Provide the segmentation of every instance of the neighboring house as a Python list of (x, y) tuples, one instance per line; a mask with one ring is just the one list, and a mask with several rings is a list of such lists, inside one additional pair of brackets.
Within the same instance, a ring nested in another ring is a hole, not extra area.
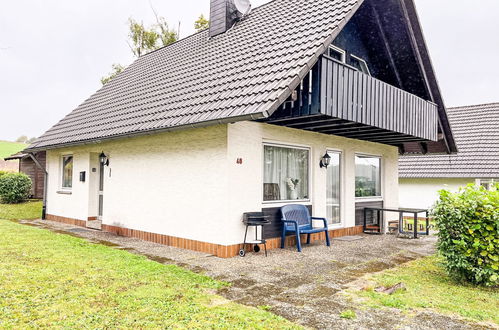
[(21, 152), (14, 154), (8, 157), (4, 158), (5, 161), (13, 161), (18, 160), (17, 169), (20, 172), (24, 173), (29, 176), (32, 182), (32, 185), (30, 193), (30, 198), (41, 199), (44, 197), (45, 181), (46, 151), (40, 151), (35, 153), (30, 154)]
[(448, 109), (448, 114), (458, 149), (458, 153), (450, 155), (405, 155), (400, 157), (399, 170), (399, 177), (400, 205), (406, 207), (430, 208), (438, 198), (438, 191), (442, 189), (456, 191), (461, 187), (471, 184), (484, 185), (488, 190), (493, 182), (499, 182), (499, 103), (460, 107)]
[[(398, 205), (398, 152), (454, 152), (455, 148), (446, 113), (424, 41), (413, 2), (409, 0), (276, 0), (255, 9), (235, 25), (228, 19), (234, 16), (226, 0), (211, 0), (210, 28), (141, 57), (32, 144), (25, 152), (47, 151), (48, 185), (46, 203), (47, 219), (86, 226), (224, 257), (236, 256), (244, 235), (243, 212), (263, 211), (273, 220), (264, 233), (270, 247), (278, 247), (281, 227), (279, 207), (291, 203), (307, 204), (316, 216), (327, 216), (333, 236), (361, 233), (363, 208), (368, 205)], [(331, 158), (327, 169), (321, 165), (327, 162), (326, 152)]]

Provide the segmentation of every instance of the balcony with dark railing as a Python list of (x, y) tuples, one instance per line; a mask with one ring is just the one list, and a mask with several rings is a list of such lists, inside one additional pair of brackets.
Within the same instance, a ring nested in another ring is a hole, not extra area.
[(421, 142), (436, 141), (438, 137), (438, 106), (433, 103), (379, 80), (324, 55), (288, 99), (266, 122), (272, 124), (322, 133), (398, 146), (408, 142)]

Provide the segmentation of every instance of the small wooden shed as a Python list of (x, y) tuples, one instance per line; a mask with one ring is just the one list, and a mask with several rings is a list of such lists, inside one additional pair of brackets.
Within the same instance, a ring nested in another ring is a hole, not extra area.
[[(32, 186), (30, 196), (32, 198), (43, 199), (44, 193), (44, 170), (41, 169), (31, 157), (29, 154), (20, 152), (5, 158), (4, 160), (19, 160), (19, 172), (24, 173), (30, 177), (32, 181)], [(43, 169), (45, 169), (46, 165), (46, 151), (42, 151), (32, 154)]]

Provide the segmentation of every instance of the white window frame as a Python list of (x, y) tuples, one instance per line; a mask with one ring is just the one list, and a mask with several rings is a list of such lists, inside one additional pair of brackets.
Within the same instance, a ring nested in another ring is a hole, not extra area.
[(384, 171), (383, 156), (381, 155), (372, 154), (360, 153), (355, 153), (354, 158), (355, 173), (354, 174), (354, 183), (355, 185), (355, 180), (357, 175), (355, 159), (357, 156), (362, 157), (379, 158), (380, 162), (380, 167), (379, 171), (380, 171), (379, 177), (380, 181), (380, 196), (371, 196), (359, 197), (355, 196), (355, 193), (356, 187), (354, 187), (354, 195), (356, 200), (365, 202), (370, 201), (383, 201), (384, 193), (383, 194), (384, 185), (383, 180), (384, 182), (384, 176), (383, 169)]
[[(70, 191), (72, 190), (74, 175), (74, 155), (72, 154), (64, 154), (60, 156), (60, 177), (59, 175), (60, 181), (60, 189), (64, 191)], [(71, 187), (64, 187), (64, 159), (67, 157), (72, 157), (73, 169), (72, 168), (71, 179)]]
[[(368, 65), (366, 61), (363, 59), (353, 54), (350, 54), (351, 57), (360, 62), (363, 63), (367, 71), (368, 72), (364, 72), (360, 70), (358, 71), (360, 71), (371, 76), (370, 70)], [(355, 69), (358, 70), (356, 67)]]
[[(340, 213), (340, 223), (336, 224), (328, 224), (329, 227), (334, 228), (345, 228), (344, 205), (345, 195), (344, 191), (345, 183), (345, 172), (344, 174), (345, 167), (344, 165), (345, 159), (343, 150), (339, 149), (331, 148), (326, 148), (328, 153), (332, 153), (339, 154), (340, 158), (339, 167), (340, 165), (340, 201), (339, 206), (340, 210), (339, 215)], [(326, 186), (327, 184), (327, 177), (326, 179)], [(327, 200), (326, 202), (326, 208), (327, 206)], [(329, 219), (328, 220), (329, 223)]]
[(340, 53), (342, 58), (340, 62), (344, 64), (346, 64), (346, 51), (343, 49), (338, 47), (331, 44), (329, 47), (331, 49), (332, 49), (337, 52)]
[[(262, 160), (261, 164), (262, 172), (262, 179), (260, 187), (261, 191), (261, 198), (262, 204), (268, 205), (269, 204), (280, 204), (285, 205), (291, 203), (295, 203), (306, 204), (311, 203), (312, 199), (312, 191), (311, 187), (312, 173), (311, 159), (312, 155), (312, 150), (310, 146), (275, 142), (262, 142)], [(265, 146), (286, 148), (293, 149), (308, 150), (308, 179), (307, 181), (308, 199), (286, 200), (264, 201), (264, 192), (263, 185), (264, 187), (265, 167), (264, 163), (265, 161)]]
[(476, 179), (475, 182), (477, 187), (481, 187), (483, 181), (488, 181), (491, 183), (489, 184), (499, 183), (499, 178), (482, 178), (480, 179)]

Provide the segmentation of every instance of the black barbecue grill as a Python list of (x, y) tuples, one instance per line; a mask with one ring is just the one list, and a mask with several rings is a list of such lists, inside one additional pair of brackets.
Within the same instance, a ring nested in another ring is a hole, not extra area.
[[(246, 226), (244, 240), (242, 249), (238, 252), (241, 257), (244, 257), (246, 253), (246, 245), (253, 245), (253, 252), (259, 252), (260, 250), (259, 244), (263, 244), (265, 251), (265, 256), (267, 256), (266, 241), (263, 237), (263, 227), (266, 225), (271, 223), (269, 216), (265, 216), (263, 212), (248, 212), (243, 214), (243, 222)], [(249, 227), (255, 227), (255, 240), (251, 241), (247, 241), (247, 235)], [(260, 234), (260, 238), (258, 238), (258, 227), (261, 227)]]

